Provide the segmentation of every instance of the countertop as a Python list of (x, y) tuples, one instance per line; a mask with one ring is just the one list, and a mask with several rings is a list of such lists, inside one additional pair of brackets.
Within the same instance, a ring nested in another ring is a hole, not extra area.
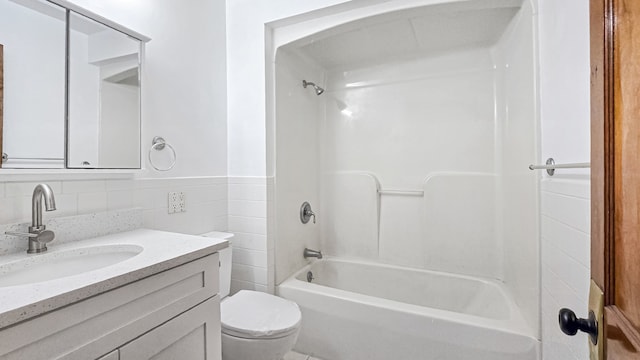
[(79, 274), (41, 282), (22, 285), (0, 287), (0, 329), (121, 286), (214, 253), (229, 246), (228, 240), (143, 229), (125, 232), (80, 241), (56, 245), (54, 241), (48, 244), (48, 251), (43, 254), (29, 254), (25, 253), (0, 256), (0, 267), (25, 258), (36, 258), (43, 255), (52, 256), (69, 250), (104, 245), (118, 245), (141, 246), (144, 250), (138, 254), (124, 261), (102, 268)]

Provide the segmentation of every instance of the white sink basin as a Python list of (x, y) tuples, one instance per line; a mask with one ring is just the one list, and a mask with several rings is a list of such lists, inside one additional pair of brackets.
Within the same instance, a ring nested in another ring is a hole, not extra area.
[(135, 256), (142, 252), (143, 246), (128, 244), (119, 244), (117, 245), (102, 245), (71, 249), (63, 251), (41, 254), (28, 255), (24, 258), (0, 265), (0, 287), (23, 285), (42, 282), (85, 273), (119, 263)]

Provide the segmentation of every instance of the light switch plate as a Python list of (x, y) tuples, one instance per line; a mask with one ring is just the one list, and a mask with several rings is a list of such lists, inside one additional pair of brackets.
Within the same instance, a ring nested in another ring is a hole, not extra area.
[(186, 197), (184, 192), (168, 192), (168, 212), (169, 214), (181, 212), (186, 212)]

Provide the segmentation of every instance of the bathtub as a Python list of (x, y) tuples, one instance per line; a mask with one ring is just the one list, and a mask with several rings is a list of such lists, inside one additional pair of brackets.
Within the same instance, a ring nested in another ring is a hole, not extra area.
[[(303, 313), (302, 328), (295, 350), (327, 360), (466, 360), (536, 360), (540, 357), (539, 342), (524, 321), (517, 307), (500, 282), (470, 277), (368, 262), (331, 258), (317, 261), (300, 270), (277, 287), (277, 295), (297, 302)], [(309, 270), (313, 276), (312, 282), (306, 282)]]

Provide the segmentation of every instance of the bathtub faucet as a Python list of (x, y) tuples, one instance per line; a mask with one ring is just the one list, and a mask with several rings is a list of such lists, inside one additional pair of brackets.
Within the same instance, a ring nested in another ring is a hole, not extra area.
[(307, 248), (304, 249), (304, 253), (303, 255), (305, 259), (312, 257), (314, 257), (318, 259), (322, 259), (323, 256), (322, 255), (321, 251), (312, 250)]

